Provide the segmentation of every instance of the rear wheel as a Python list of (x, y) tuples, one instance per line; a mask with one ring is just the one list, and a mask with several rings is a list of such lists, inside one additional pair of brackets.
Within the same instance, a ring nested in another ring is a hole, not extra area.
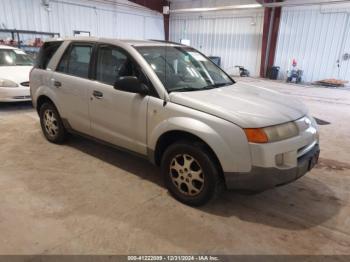
[(217, 165), (215, 160), (208, 150), (201, 143), (179, 142), (169, 146), (165, 152), (162, 161), (162, 172), (164, 176), (166, 186), (172, 195), (178, 200), (188, 205), (197, 206), (203, 205), (211, 200), (221, 192), (223, 182)]
[(42, 130), (47, 140), (53, 143), (55, 143), (60, 144), (64, 142), (67, 136), (67, 133), (63, 125), (62, 121), (58, 112), (55, 106), (51, 103), (44, 103), (40, 108), (39, 112), (41, 125)]

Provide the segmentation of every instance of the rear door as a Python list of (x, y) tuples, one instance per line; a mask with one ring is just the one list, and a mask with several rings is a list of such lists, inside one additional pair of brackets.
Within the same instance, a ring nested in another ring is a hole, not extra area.
[(30, 74), (30, 87), (32, 99), (35, 107), (37, 100), (36, 102), (37, 97), (33, 97), (33, 95), (36, 95), (36, 91), (39, 87), (44, 86), (49, 87), (51, 84), (52, 70), (48, 70), (48, 65), (55, 54), (60, 47), (64, 41), (51, 41), (45, 43), (41, 48), (36, 60), (34, 67)]
[(85, 42), (79, 43), (73, 41), (66, 50), (59, 63), (51, 79), (51, 84), (55, 89), (55, 93), (59, 102), (60, 112), (62, 116), (74, 130), (87, 134), (91, 133), (89, 116), (88, 101), (89, 95), (88, 91), (93, 83), (90, 79), (91, 69), (90, 69), (92, 53), (93, 52), (94, 44)]

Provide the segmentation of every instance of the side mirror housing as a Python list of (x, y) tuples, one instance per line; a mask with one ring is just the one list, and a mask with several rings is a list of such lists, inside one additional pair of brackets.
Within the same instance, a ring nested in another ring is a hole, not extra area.
[(114, 87), (115, 89), (127, 92), (133, 93), (137, 93), (143, 95), (147, 95), (149, 92), (147, 86), (142, 83), (141, 82), (137, 77), (133, 76), (127, 76), (123, 77), (120, 77), (115, 83)]

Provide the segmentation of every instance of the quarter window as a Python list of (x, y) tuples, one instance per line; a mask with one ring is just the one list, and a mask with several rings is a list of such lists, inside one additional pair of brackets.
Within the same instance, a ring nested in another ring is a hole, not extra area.
[(73, 45), (70, 49), (64, 56), (58, 66), (57, 71), (69, 74), (75, 76), (84, 78), (88, 78), (89, 74), (90, 61), (91, 57), (92, 50), (92, 46), (88, 45)]
[(56, 52), (63, 42), (64, 41), (55, 41), (51, 42), (48, 42), (44, 44), (40, 50), (35, 67), (41, 69), (46, 69), (48, 64), (53, 56)]

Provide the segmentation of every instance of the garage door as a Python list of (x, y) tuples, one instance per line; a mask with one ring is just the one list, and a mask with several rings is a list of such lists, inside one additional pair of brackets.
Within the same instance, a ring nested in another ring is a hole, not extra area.
[(348, 14), (347, 19), (347, 23), (346, 30), (343, 36), (344, 37), (342, 41), (343, 42), (341, 50), (339, 57), (339, 77), (340, 79), (344, 79), (350, 81), (350, 14)]
[(301, 8), (295, 7), (283, 8), (278, 38), (277, 49), (275, 59), (275, 65), (280, 66), (280, 78), (286, 78), (287, 70), (291, 68), (292, 60), (295, 59), (298, 63), (298, 67), (304, 71), (303, 80), (307, 82), (315, 81), (327, 78), (334, 78), (350, 80), (350, 69), (349, 60), (343, 55), (350, 52), (350, 28), (349, 14), (350, 10), (345, 9), (323, 8), (318, 7)]

